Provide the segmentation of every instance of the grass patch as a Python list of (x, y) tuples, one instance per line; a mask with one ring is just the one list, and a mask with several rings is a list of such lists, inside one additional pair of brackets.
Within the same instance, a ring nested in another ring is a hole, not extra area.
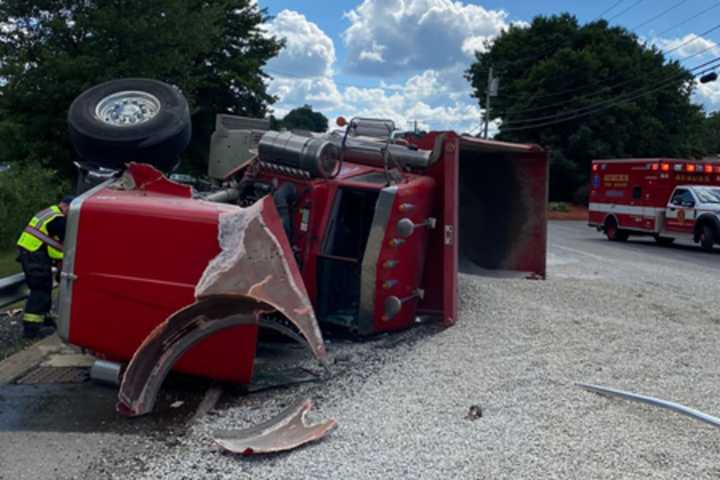
[(4, 277), (13, 274), (18, 273), (22, 270), (20, 264), (16, 261), (17, 253), (15, 248), (0, 250), (0, 277)]
[(562, 202), (550, 202), (549, 205), (549, 209), (551, 212), (555, 212), (566, 213), (570, 211), (570, 207), (568, 203)]

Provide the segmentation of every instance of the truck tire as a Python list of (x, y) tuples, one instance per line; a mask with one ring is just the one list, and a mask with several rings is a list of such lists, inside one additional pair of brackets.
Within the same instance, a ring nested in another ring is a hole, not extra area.
[(105, 168), (122, 169), (126, 163), (131, 161), (148, 163), (162, 170), (170, 170), (178, 164), (179, 155), (186, 149), (191, 137), (191, 125), (188, 104), (183, 95), (173, 86), (152, 79), (130, 78), (114, 80), (97, 85), (80, 94), (71, 104), (68, 115), (69, 132), (72, 143), (80, 157), (84, 160)]
[(622, 242), (627, 240), (629, 236), (628, 232), (624, 230), (618, 228), (616, 220), (611, 217), (606, 220), (605, 225), (605, 232), (608, 240), (613, 241), (618, 241)]
[(713, 229), (710, 225), (705, 225), (702, 227), (702, 231), (700, 235), (700, 243), (702, 248), (707, 251), (712, 251), (715, 243), (716, 243), (716, 238), (715, 233)]

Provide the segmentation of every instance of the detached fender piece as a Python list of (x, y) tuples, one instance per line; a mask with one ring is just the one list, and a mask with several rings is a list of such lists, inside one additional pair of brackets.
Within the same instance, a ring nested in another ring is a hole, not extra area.
[(214, 441), (224, 449), (230, 452), (247, 456), (289, 450), (322, 438), (337, 425), (334, 419), (324, 421), (315, 425), (307, 425), (305, 417), (312, 407), (312, 403), (309, 399), (299, 401), (268, 421), (242, 431), (233, 431), (217, 432), (214, 436)]
[[(196, 287), (196, 302), (177, 311), (156, 327), (135, 353), (124, 375), (119, 394), (118, 412), (130, 416), (144, 415), (152, 410), (158, 393), (163, 381), (175, 362), (189, 349), (201, 340), (219, 331), (241, 325), (255, 325), (269, 327), (305, 343), (322, 364), (326, 366), (327, 354), (314, 312), (282, 226), (282, 222), (274, 206), (272, 199), (269, 195), (248, 208), (226, 213), (220, 215), (219, 238), (221, 253), (209, 263)], [(287, 322), (267, 320), (265, 314), (279, 311)]]
[(248, 208), (221, 214), (219, 240), (222, 252), (211, 261), (196, 286), (195, 295), (197, 299), (222, 296), (242, 297), (270, 305), (285, 317), (307, 341), (316, 358), (325, 366), (327, 359), (327, 353), (317, 319), (279, 215), (271, 196), (266, 196)]
[[(119, 393), (118, 412), (127, 416), (138, 416), (151, 412), (163, 381), (176, 362), (187, 350), (200, 341), (219, 331), (242, 325), (258, 325), (263, 308), (261, 304), (243, 300), (236, 301), (221, 299), (217, 301), (207, 299), (184, 308), (176, 312), (155, 328), (142, 344), (133, 357), (123, 377)], [(265, 306), (266, 311), (271, 309)]]

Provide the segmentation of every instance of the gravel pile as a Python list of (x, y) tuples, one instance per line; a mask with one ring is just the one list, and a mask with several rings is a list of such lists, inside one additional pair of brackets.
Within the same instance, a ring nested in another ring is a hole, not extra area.
[[(662, 397), (720, 416), (720, 350), (717, 345), (720, 312), (717, 308), (717, 272), (712, 270), (683, 273), (661, 264), (644, 267), (628, 261), (618, 267), (601, 258), (580, 263), (551, 257), (552, 278), (544, 282), (461, 276), (461, 315), (457, 326), (443, 331), (430, 324), (363, 343), (333, 342), (327, 346), (336, 360), (333, 378), (321, 384), (308, 384), (233, 398), (190, 430), (171, 451), (158, 455), (151, 451), (143, 453), (144, 478), (275, 479), (295, 478), (362, 479), (408, 478), (423, 479), (468, 478), (720, 478), (720, 443), (717, 429), (676, 414), (635, 403), (610, 399), (580, 390), (574, 382), (594, 383)], [(315, 401), (315, 419), (334, 417), (340, 426), (324, 440), (289, 453), (246, 459), (223, 453), (210, 439), (215, 430), (240, 428), (260, 422), (303, 395)], [(115, 478), (123, 478), (123, 471), (116, 471)]]

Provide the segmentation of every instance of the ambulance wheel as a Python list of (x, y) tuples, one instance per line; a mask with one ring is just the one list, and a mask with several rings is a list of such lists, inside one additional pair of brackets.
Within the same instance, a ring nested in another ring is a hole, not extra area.
[(626, 241), (629, 236), (627, 231), (619, 229), (616, 222), (614, 218), (610, 217), (605, 223), (605, 232), (608, 240), (613, 241)]
[(712, 251), (715, 243), (716, 243), (715, 233), (712, 228), (708, 225), (704, 225), (702, 231), (700, 235), (700, 243), (702, 248), (707, 251)]
[(658, 236), (654, 236), (655, 240), (658, 245), (667, 246), (672, 244), (675, 240), (674, 238)]
[(162, 170), (169, 170), (176, 166), (180, 154), (186, 149), (191, 137), (191, 125), (188, 103), (180, 91), (171, 85), (151, 79), (129, 78), (109, 81), (95, 86), (80, 94), (71, 104), (68, 115), (69, 132), (72, 143), (79, 156), (84, 160), (109, 169), (122, 169), (128, 161), (148, 163)]

